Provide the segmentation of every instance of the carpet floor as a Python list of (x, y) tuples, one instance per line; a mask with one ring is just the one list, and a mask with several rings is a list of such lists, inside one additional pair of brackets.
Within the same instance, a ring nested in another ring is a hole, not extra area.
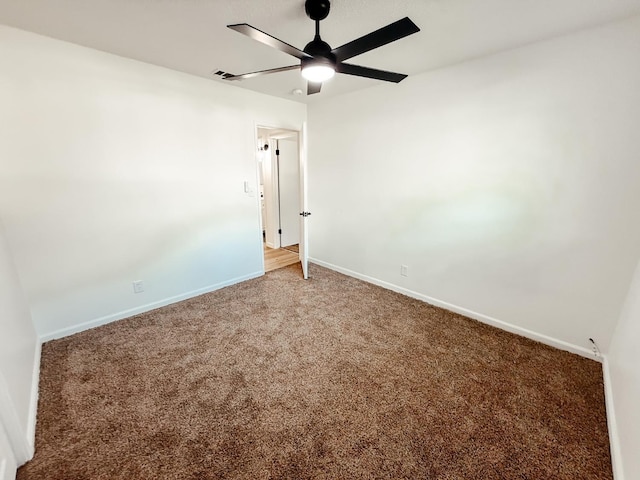
[(18, 479), (424, 479), (612, 479), (601, 368), (597, 362), (561, 351), (311, 264), (311, 280), (301, 280), (299, 266), (286, 267), (252, 280), (43, 345), (35, 458), (19, 469)]

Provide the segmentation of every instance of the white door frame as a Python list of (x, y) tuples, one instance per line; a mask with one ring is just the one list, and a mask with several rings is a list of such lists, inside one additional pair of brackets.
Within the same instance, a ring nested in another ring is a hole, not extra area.
[[(260, 141), (260, 130), (273, 130), (270, 139), (275, 138), (282, 134), (295, 134), (298, 142), (300, 167), (299, 171), (300, 183), (299, 199), (301, 207), (306, 206), (307, 193), (306, 172), (306, 122), (297, 130), (293, 128), (272, 126), (256, 121), (255, 126), (256, 176), (259, 186), (259, 149), (262, 145)], [(265, 179), (265, 201), (275, 205), (278, 200), (278, 180), (277, 163), (274, 159), (275, 149), (270, 146), (268, 155), (270, 163), (269, 169), (270, 177), (269, 193), (267, 193), (266, 177)], [(299, 256), (303, 266), (304, 279), (308, 278), (307, 269), (308, 250), (307, 246), (308, 238), (306, 234), (306, 218), (301, 215), (300, 232), (300, 252)], [(280, 239), (277, 233), (271, 241), (267, 233), (266, 245), (271, 248), (280, 248)], [(266, 207), (266, 214), (271, 220), (272, 225), (278, 221), (277, 213)], [(264, 223), (260, 201), (258, 197), (258, 205), (260, 220), (260, 237), (262, 240), (262, 230)], [(263, 159), (263, 174), (265, 168)], [(263, 272), (264, 270), (264, 258), (263, 260)]]

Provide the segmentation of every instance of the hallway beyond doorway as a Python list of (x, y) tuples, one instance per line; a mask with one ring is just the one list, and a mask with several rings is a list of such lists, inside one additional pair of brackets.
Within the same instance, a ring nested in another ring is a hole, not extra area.
[(265, 267), (265, 273), (274, 270), (299, 262), (299, 254), (290, 251), (283, 248), (277, 249), (270, 248), (263, 244)]
[(295, 244), (293, 245), (292, 245), (281, 247), (286, 250), (294, 253), (299, 254), (299, 244)]

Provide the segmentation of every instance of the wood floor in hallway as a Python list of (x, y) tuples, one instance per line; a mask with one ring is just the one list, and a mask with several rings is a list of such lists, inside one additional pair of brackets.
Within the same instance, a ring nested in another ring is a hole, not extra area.
[(290, 265), (297, 263), (299, 260), (299, 254), (281, 248), (277, 249), (270, 248), (264, 245), (265, 272), (267, 272)]

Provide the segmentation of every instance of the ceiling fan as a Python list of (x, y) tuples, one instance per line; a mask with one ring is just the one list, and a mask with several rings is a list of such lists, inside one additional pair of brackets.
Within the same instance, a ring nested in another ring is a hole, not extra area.
[(344, 61), (412, 34), (420, 30), (408, 17), (404, 18), (334, 49), (320, 38), (320, 21), (328, 16), (330, 9), (330, 0), (305, 0), (305, 10), (308, 17), (315, 21), (315, 38), (301, 50), (278, 39), (246, 23), (230, 25), (228, 27), (253, 39), (300, 59), (300, 64), (276, 68), (237, 75), (225, 75), (224, 80), (240, 80), (268, 74), (300, 69), (303, 77), (308, 80), (307, 89), (307, 95), (319, 93), (323, 82), (331, 78), (336, 72), (397, 83), (403, 80), (407, 75), (350, 64)]

